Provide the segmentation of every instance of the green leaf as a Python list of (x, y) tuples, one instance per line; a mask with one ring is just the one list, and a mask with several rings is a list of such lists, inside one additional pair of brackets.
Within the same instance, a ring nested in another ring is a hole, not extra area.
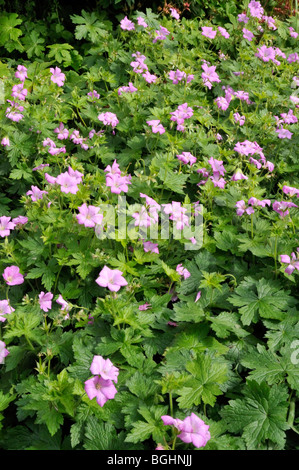
[(287, 417), (288, 403), (288, 392), (286, 387), (281, 385), (272, 385), (271, 387), (264, 382), (258, 384), (253, 381), (248, 381), (247, 385), (243, 391), (244, 399), (231, 400), (228, 405), (224, 407), (220, 413), (227, 423), (228, 430), (234, 433), (241, 433), (249, 450), (257, 449), (269, 440), (278, 445), (280, 449), (284, 449), (285, 439), (285, 432), (289, 427), (286, 421)]

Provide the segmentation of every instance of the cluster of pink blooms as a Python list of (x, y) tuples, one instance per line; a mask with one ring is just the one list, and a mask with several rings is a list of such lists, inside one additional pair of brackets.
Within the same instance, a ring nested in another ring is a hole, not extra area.
[(134, 86), (132, 82), (131, 83), (130, 81), (128, 86), (123, 86), (118, 89), (118, 95), (120, 95), (120, 96), (124, 93), (133, 93), (137, 91), (138, 89)]
[(106, 175), (106, 186), (111, 188), (111, 192), (116, 194), (120, 194), (122, 192), (128, 192), (128, 185), (131, 184), (131, 175), (126, 175), (122, 176), (121, 171), (117, 162), (115, 159), (111, 167), (109, 164), (105, 169)]
[(194, 413), (190, 413), (192, 414), (184, 419), (185, 420), (175, 419), (168, 415), (160, 416), (165, 426), (166, 425), (174, 426), (181, 433), (177, 435), (183, 442), (188, 443), (192, 443), (196, 448), (200, 448), (205, 446), (210, 438), (209, 425), (207, 425)]
[(201, 77), (203, 80), (203, 84), (210, 89), (212, 88), (212, 84), (213, 82), (217, 82), (217, 83), (221, 82), (217, 73), (216, 72), (216, 66), (208, 66), (207, 62), (202, 65), (203, 73), (202, 72)]
[[(19, 122), (24, 117), (22, 113), (24, 110), (24, 106), (18, 102), (24, 101), (28, 93), (28, 90), (23, 88), (25, 79), (27, 78), (27, 68), (24, 66), (18, 65), (17, 70), (15, 73), (15, 77), (19, 79), (21, 83), (13, 86), (11, 96), (19, 101), (14, 101), (7, 99), (11, 106), (6, 109), (6, 117), (11, 120), (15, 122)], [(8, 142), (6, 140), (6, 144), (1, 142), (3, 146), (4, 145), (9, 146), (9, 139)]]
[(242, 142), (237, 142), (234, 148), (239, 154), (248, 156), (249, 155), (259, 154), (259, 160), (252, 157), (249, 158), (249, 162), (256, 166), (256, 168), (260, 169), (262, 168), (267, 169), (271, 173), (274, 169), (274, 164), (266, 159), (264, 155), (263, 150), (256, 142), (253, 142), (246, 140)]
[[(131, 31), (131, 30), (135, 30), (135, 26), (133, 22), (127, 18), (127, 16), (120, 21), (120, 25), (121, 29)], [(142, 26), (145, 28), (149, 27), (148, 26), (143, 17), (139, 16), (138, 18), (137, 16), (137, 22), (138, 26)]]
[(94, 101), (100, 98), (100, 94), (95, 90), (94, 90), (91, 92), (87, 93), (87, 97), (88, 96)]
[(10, 235), (10, 231), (14, 229), (17, 225), (23, 225), (28, 222), (28, 218), (23, 216), (19, 216), (11, 220), (11, 217), (4, 216), (0, 216), (0, 235), (1, 237), (5, 237)]
[(238, 216), (242, 216), (245, 212), (249, 215), (254, 213), (255, 212), (254, 207), (265, 207), (266, 205), (271, 206), (271, 201), (267, 199), (263, 200), (259, 200), (255, 197), (251, 197), (248, 201), (248, 206), (246, 206), (245, 200), (241, 200), (236, 203), (235, 206), (237, 209), (236, 213)]
[(177, 84), (184, 79), (186, 79), (186, 83), (188, 84), (189, 83), (194, 79), (194, 75), (190, 74), (191, 75), (185, 75), (187, 74), (183, 71), (181, 71), (178, 69), (175, 71), (173, 71), (173, 70), (168, 73), (168, 78), (174, 83), (172, 84)]
[[(160, 211), (161, 207), (155, 200), (144, 194), (140, 192), (140, 197), (145, 198), (146, 200), (146, 205), (142, 207), (140, 212), (136, 212), (131, 215), (135, 220), (134, 226), (145, 227), (149, 227), (154, 224), (158, 223), (159, 218), (158, 211)], [(153, 246), (148, 244), (152, 242), (144, 242), (144, 251), (153, 251)]]
[(181, 206), (181, 202), (173, 201), (172, 202), (172, 203), (167, 204), (163, 204), (163, 209), (166, 215), (167, 214), (171, 216), (168, 218), (176, 223), (176, 229), (178, 230), (182, 230), (185, 226), (189, 226), (189, 218), (187, 214), (186, 215), (187, 209), (187, 208)]
[(109, 125), (113, 128), (116, 127), (119, 122), (116, 115), (114, 113), (110, 112), (106, 112), (104, 113), (100, 113), (98, 116), (98, 120), (102, 122), (103, 122), (104, 125)]
[(212, 182), (213, 182), (214, 186), (223, 189), (226, 183), (226, 181), (220, 176), (223, 176), (226, 171), (223, 165), (223, 161), (217, 160), (212, 157), (208, 160), (208, 161), (212, 168), (213, 173), (211, 176), (210, 173), (206, 168), (198, 169), (197, 172), (202, 175), (204, 179), (200, 181), (197, 185), (205, 185), (209, 178)]
[(285, 201), (275, 201), (272, 206), (273, 210), (277, 212), (280, 216), (282, 218), (287, 217), (285, 216), (289, 215), (289, 208), (292, 207), (298, 207), (297, 205), (291, 202)]
[(254, 55), (259, 58), (263, 61), (265, 62), (269, 62), (270, 60), (277, 65), (280, 65), (280, 61), (276, 60), (276, 56), (279, 56), (283, 58), (286, 58), (285, 54), (278, 48), (268, 47), (265, 45), (263, 45), (257, 49), (258, 52)]
[(128, 284), (124, 277), (122, 276), (123, 272), (117, 269), (112, 270), (106, 266), (104, 266), (104, 268), (100, 271), (99, 276), (96, 280), (96, 282), (99, 286), (104, 287), (108, 287), (109, 290), (113, 292), (117, 292), (122, 286), (126, 286)]
[[(133, 61), (129, 64), (133, 67), (133, 70), (135, 73), (142, 74), (142, 75), (148, 83), (153, 83), (159, 78), (155, 75), (150, 73), (148, 69), (148, 66), (144, 62), (147, 58), (138, 51), (137, 52), (132, 54), (132, 57), (135, 57), (135, 61)], [(132, 88), (128, 91), (132, 92)]]
[(43, 147), (49, 147), (48, 150), (48, 152), (52, 155), (57, 155), (61, 153), (66, 153), (66, 149), (64, 145), (64, 147), (57, 148), (55, 143), (52, 139), (48, 138), (43, 141)]
[(61, 87), (64, 85), (65, 78), (65, 74), (60, 71), (62, 70), (58, 67), (55, 67), (55, 70), (54, 68), (50, 68), (51, 76), (51, 81)]
[(103, 356), (95, 355), (92, 361), (90, 369), (91, 372), (94, 376), (86, 381), (85, 382), (85, 390), (90, 400), (95, 398), (99, 406), (103, 407), (107, 400), (114, 398), (117, 392), (113, 382), (117, 383), (118, 379), (119, 369), (115, 367), (109, 359), (104, 360)]
[(242, 116), (238, 113), (234, 113), (233, 116), (236, 123), (239, 123), (240, 126), (244, 125), (245, 121), (245, 116)]
[[(202, 26), (202, 35), (208, 38), (213, 39), (216, 37), (217, 31), (217, 30), (213, 30), (213, 28), (204, 26), (203, 28)], [(230, 36), (228, 32), (225, 28), (221, 27), (217, 27), (219, 32), (223, 37), (227, 38), (231, 37)]]
[[(68, 167), (68, 171), (60, 174), (56, 177), (52, 176), (45, 172), (45, 178), (48, 183), (52, 184), (56, 184), (60, 185), (61, 192), (75, 194), (79, 191), (78, 185), (82, 182), (83, 174), (77, 170), (74, 170), (70, 167)], [(41, 193), (44, 191), (37, 190)], [(31, 200), (36, 200), (35, 198)]]
[(158, 245), (157, 243), (154, 243), (150, 241), (145, 241), (147, 242), (143, 242), (144, 251), (147, 252), (149, 252), (159, 254), (159, 250)]
[(290, 196), (291, 197), (295, 195), (297, 195), (297, 198), (299, 198), (299, 189), (295, 188), (290, 186), (284, 185), (282, 189), (285, 194), (289, 194)]
[(249, 2), (248, 7), (250, 11), (250, 15), (253, 17), (260, 19), (262, 19), (262, 18), (264, 11), (263, 7), (262, 7), (260, 2), (252, 0), (252, 1)]
[(184, 163), (185, 164), (190, 164), (191, 167), (197, 160), (195, 156), (194, 156), (189, 152), (182, 152), (182, 154), (176, 155), (178, 159)]
[(296, 268), (299, 272), (299, 257), (298, 259), (299, 253), (299, 248), (297, 248), (297, 252), (296, 254), (293, 252), (291, 253), (291, 257), (288, 255), (280, 255), (281, 262), (288, 265), (285, 270), (286, 273), (291, 275)]
[(166, 28), (160, 25), (159, 28), (159, 30), (155, 30), (156, 35), (153, 40), (152, 42), (155, 43), (159, 40), (165, 40), (170, 33)]
[(179, 105), (177, 109), (173, 112), (169, 113), (171, 114), (171, 121), (173, 121), (177, 123), (177, 130), (180, 131), (184, 132), (185, 129), (184, 124), (185, 119), (190, 119), (193, 115), (193, 109), (186, 103)]
[(281, 113), (280, 115), (282, 119), (280, 119), (276, 116), (273, 117), (276, 119), (276, 123), (279, 127), (277, 128), (275, 132), (277, 132), (279, 138), (286, 138), (291, 139), (293, 133), (283, 127), (283, 124), (290, 124), (297, 123), (298, 119), (294, 114), (292, 109), (289, 109), (288, 113)]
[(150, 126), (151, 126), (152, 130), (153, 133), (157, 133), (161, 134), (165, 133), (165, 129), (161, 123), (160, 124), (160, 120), (150, 120), (145, 122)]
[(192, 275), (191, 274), (186, 268), (184, 268), (182, 264), (178, 264), (176, 268), (176, 272), (178, 272), (180, 276), (183, 276), (185, 280), (186, 279), (188, 278)]

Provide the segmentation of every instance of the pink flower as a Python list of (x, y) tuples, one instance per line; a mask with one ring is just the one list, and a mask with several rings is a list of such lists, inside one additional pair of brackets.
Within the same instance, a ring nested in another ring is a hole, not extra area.
[(196, 296), (195, 300), (195, 304), (201, 297), (201, 291), (199, 291)]
[(196, 157), (195, 157), (189, 152), (182, 152), (182, 154), (177, 155), (177, 158), (185, 164), (187, 164), (189, 163), (191, 167), (195, 162), (196, 164)]
[(20, 272), (19, 267), (13, 265), (9, 267), (5, 268), (4, 273), (2, 274), (4, 279), (9, 286), (19, 285), (23, 283), (24, 282), (24, 278), (22, 274)]
[[(288, 265), (285, 270), (286, 273), (291, 275), (296, 268), (299, 272), (299, 260), (294, 252), (292, 252), (291, 255), (291, 257), (287, 255), (280, 255), (281, 262)], [(299, 251), (298, 247), (297, 249), (297, 253)]]
[(52, 303), (53, 295), (51, 292), (47, 292), (46, 295), (42, 290), (39, 295), (39, 303), (40, 307), (44, 312), (48, 312), (49, 309), (50, 311), (52, 307)]
[(244, 22), (245, 24), (248, 23), (249, 19), (246, 15), (247, 14), (242, 14), (244, 13), (238, 15), (238, 21), (240, 22)]
[(99, 276), (96, 280), (96, 283), (100, 286), (104, 287), (108, 287), (110, 291), (115, 292), (119, 291), (120, 287), (125, 286), (129, 283), (122, 276), (123, 272), (117, 269), (113, 270), (105, 266), (104, 267), (99, 274)]
[(282, 189), (285, 194), (289, 194), (291, 197), (296, 194), (297, 194), (297, 197), (299, 197), (299, 189), (292, 187), (284, 185)]
[(146, 241), (148, 242), (143, 242), (144, 251), (146, 252), (150, 252), (159, 254), (158, 244), (154, 243), (150, 241)]
[(206, 26), (202, 27), (202, 35), (211, 39), (214, 39), (217, 33), (217, 31), (214, 31), (212, 27), (204, 27)]
[(177, 20), (181, 19), (180, 18), (180, 16), (179, 13), (175, 10), (177, 9), (171, 8), (170, 7), (170, 12), (171, 16)]
[(10, 221), (11, 219), (11, 217), (2, 216), (1, 218), (0, 216), (0, 236), (2, 237), (9, 236), (10, 234), (10, 230), (12, 230), (14, 229), (16, 225), (14, 222)]
[(293, 27), (289, 27), (290, 35), (291, 37), (296, 38), (298, 37), (298, 33), (296, 32), (295, 31)]
[(32, 171), (37, 171), (46, 167), (51, 166), (48, 164), (40, 164), (40, 165), (32, 169)]
[(14, 85), (12, 89), (12, 93), (11, 96), (16, 98), (22, 101), (24, 101), (27, 95), (28, 91), (27, 89), (23, 89), (23, 83), (16, 85)]
[(223, 176), (226, 171), (223, 165), (223, 161), (221, 161), (217, 160), (212, 157), (208, 160), (208, 162), (211, 166), (214, 173), (218, 173)]
[(31, 198), (34, 202), (38, 200), (43, 198), (43, 194), (48, 194), (48, 192), (47, 191), (43, 191), (39, 189), (39, 188), (35, 186), (31, 186), (31, 190), (27, 191), (26, 195), (30, 195)]
[(261, 59), (265, 62), (269, 62), (269, 60), (275, 60), (275, 51), (273, 47), (271, 47), (267, 48), (267, 46), (263, 45), (259, 48), (257, 48), (257, 52), (258, 51), (255, 55), (257, 57)]
[(77, 193), (79, 189), (77, 185), (78, 185), (78, 181), (77, 181), (76, 177), (70, 175), (68, 171), (63, 173), (59, 174), (56, 179), (56, 183), (60, 184), (61, 191), (67, 194), (68, 193), (75, 194)]
[(282, 218), (286, 217), (289, 213), (289, 212), (288, 208), (293, 207), (298, 207), (297, 205), (291, 202), (281, 201), (275, 201), (272, 206), (273, 210), (277, 212), (280, 216)]
[(255, 212), (253, 208), (254, 207), (246, 207), (245, 201), (243, 200), (239, 200), (235, 205), (236, 208), (237, 206), (237, 210), (236, 212), (237, 216), (242, 216), (244, 213), (245, 212), (249, 215), (254, 213)]
[(107, 113), (100, 113), (102, 114), (98, 115), (98, 119), (103, 122), (104, 125), (111, 125), (112, 128), (116, 127), (119, 122), (116, 115), (115, 114), (110, 112), (105, 112)]
[(118, 95), (122, 96), (122, 93), (132, 93), (137, 91), (138, 89), (135, 87), (134, 86), (132, 82), (129, 82), (129, 86), (124, 86), (119, 88), (118, 91)]
[(59, 67), (55, 67), (55, 70), (54, 68), (50, 68), (50, 71), (52, 75), (51, 77), (51, 81), (59, 86), (63, 86), (64, 85), (65, 75), (66, 74), (62, 73), (60, 68)]
[(240, 169), (237, 169), (235, 173), (233, 175), (231, 179), (232, 181), (236, 181), (246, 179), (248, 179), (248, 177), (244, 175)]
[(13, 219), (12, 220), (13, 223), (17, 225), (23, 225), (27, 223), (28, 222), (28, 218), (24, 216), (19, 216)]
[(155, 43), (158, 41), (156, 40), (165, 40), (166, 38), (170, 33), (167, 29), (168, 28), (162, 27), (160, 24), (160, 30), (155, 30), (156, 36), (153, 40), (152, 42)]
[(207, 64), (203, 64), (202, 67), (202, 68), (204, 71), (201, 76), (203, 80), (204, 84), (204, 86), (207, 86), (210, 90), (212, 87), (212, 83), (215, 82), (221, 82), (217, 73), (216, 72), (216, 66), (210, 66), (210, 68)]
[(109, 380), (113, 381), (117, 384), (117, 378), (119, 373), (119, 369), (114, 366), (112, 362), (108, 359), (105, 360), (102, 356), (98, 355), (94, 355), (92, 363), (90, 369), (93, 375), (99, 375), (105, 380)]
[(61, 311), (64, 312), (68, 312), (70, 310), (70, 306), (63, 298), (61, 294), (60, 293), (56, 301), (56, 302), (61, 305)]
[(151, 304), (147, 303), (144, 304), (139, 306), (138, 308), (140, 311), (144, 311), (149, 309), (151, 308)]
[(244, 125), (245, 121), (245, 116), (242, 116), (238, 113), (234, 113), (233, 116), (235, 120), (236, 123), (239, 123), (240, 126)]
[(94, 90), (91, 92), (87, 93), (87, 96), (91, 97), (93, 100), (98, 99), (100, 98), (100, 94), (96, 92), (98, 91)]
[(285, 128), (281, 127), (274, 132), (278, 133), (278, 137), (282, 139), (288, 138), (286, 139), (291, 139), (291, 138), (293, 134), (294, 133), (292, 133), (287, 129), (283, 129)]
[(127, 18), (127, 16), (124, 17), (126, 18), (124, 18), (120, 21), (120, 25), (121, 29), (130, 31), (135, 29), (134, 23)]
[(182, 264), (178, 264), (176, 268), (176, 270), (180, 275), (184, 277), (184, 279), (190, 278), (191, 274), (187, 269), (182, 266)]
[(85, 382), (85, 390), (90, 400), (96, 397), (96, 401), (102, 408), (108, 399), (113, 399), (117, 392), (116, 388), (111, 380), (106, 380), (98, 376), (96, 376), (86, 381)]
[(223, 110), (223, 111), (227, 110), (228, 106), (229, 106), (229, 102), (227, 101), (225, 97), (217, 97), (215, 101), (219, 109)]
[(226, 29), (222, 27), (218, 27), (218, 30), (223, 37), (228, 38), (230, 37), (230, 35)]
[(15, 73), (15, 77), (19, 79), (22, 82), (24, 82), (27, 77), (27, 68), (25, 66), (19, 65), (18, 64), (17, 71)]
[(253, 37), (254, 39), (254, 34), (249, 30), (245, 28), (242, 29), (243, 33), (243, 38), (249, 40), (247, 41), (252, 41)]
[(106, 186), (111, 188), (111, 192), (116, 194), (120, 194), (123, 190), (123, 192), (128, 192), (128, 184), (132, 184), (131, 183), (130, 181), (131, 177), (130, 175), (124, 176), (122, 176), (118, 174), (107, 174), (106, 177)]
[(4, 364), (5, 357), (9, 354), (9, 351), (5, 348), (6, 344), (2, 341), (0, 341), (0, 364)]
[(10, 145), (10, 141), (8, 137), (4, 137), (1, 141), (1, 145), (9, 147)]
[(149, 120), (151, 121), (146, 121), (147, 124), (152, 127), (152, 131), (153, 133), (157, 133), (161, 134), (165, 133), (165, 129), (161, 123), (160, 125), (160, 120)]
[(153, 74), (149, 74), (151, 73), (148, 71), (147, 71), (141, 75), (145, 78), (145, 79), (147, 83), (154, 83), (157, 79), (158, 77)]
[(58, 127), (54, 129), (54, 132), (58, 134), (57, 137), (59, 140), (63, 140), (68, 138), (69, 134), (69, 132), (68, 130), (64, 128), (64, 124), (61, 121)]
[(264, 10), (259, 1), (252, 0), (248, 5), (249, 10), (252, 17), (255, 17), (259, 19), (262, 19), (262, 16), (264, 12)]
[(11, 314), (11, 313), (16, 310), (14, 308), (10, 306), (9, 301), (5, 299), (0, 301), (0, 322), (5, 322), (6, 320), (6, 318), (2, 316), (4, 315)]
[(78, 221), (78, 223), (83, 225), (86, 227), (95, 227), (96, 224), (101, 224), (103, 219), (103, 215), (99, 214), (100, 208), (90, 205), (88, 206), (84, 203), (82, 206), (78, 207), (78, 209), (80, 213), (76, 215), (76, 217)]
[(191, 415), (185, 418), (179, 426), (179, 430), (182, 432), (178, 436), (183, 442), (188, 443), (192, 443), (196, 448), (200, 448), (205, 446), (210, 438), (211, 438), (209, 430), (209, 425), (206, 425), (203, 420), (202, 420), (195, 414), (191, 412)]
[(143, 26), (144, 28), (148, 27), (148, 24), (145, 22), (144, 18), (143, 18), (139, 16), (138, 18), (137, 16), (137, 21), (138, 25)]

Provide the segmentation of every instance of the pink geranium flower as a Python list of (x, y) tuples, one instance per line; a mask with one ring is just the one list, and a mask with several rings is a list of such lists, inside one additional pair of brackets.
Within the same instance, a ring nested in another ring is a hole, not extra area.
[(97, 402), (102, 408), (107, 401), (114, 398), (117, 392), (116, 388), (111, 380), (106, 380), (98, 376), (96, 376), (86, 381), (85, 382), (85, 390), (90, 400), (96, 397)]
[(56, 301), (56, 302), (61, 305), (61, 311), (66, 312), (68, 312), (70, 310), (70, 306), (63, 298), (61, 294), (60, 293)]
[(217, 73), (216, 72), (216, 66), (208, 66), (207, 64), (203, 64), (202, 67), (202, 68), (204, 71), (201, 76), (203, 80), (204, 86), (207, 86), (210, 90), (212, 87), (212, 83), (215, 82), (221, 82)]
[(4, 364), (5, 358), (9, 353), (9, 351), (5, 348), (6, 344), (2, 341), (0, 341), (0, 364)]
[(22, 274), (21, 274), (18, 266), (12, 266), (5, 268), (3, 275), (2, 273), (4, 279), (9, 286), (19, 285), (23, 283), (24, 282), (24, 278)]
[(120, 25), (121, 29), (130, 31), (135, 29), (135, 27), (134, 23), (127, 18), (127, 16), (124, 17), (126, 18), (124, 18), (120, 21)]
[(115, 114), (110, 112), (105, 112), (107, 113), (102, 113), (98, 115), (98, 119), (103, 122), (104, 125), (111, 125), (112, 128), (116, 127), (119, 122), (116, 115)]
[(99, 276), (96, 280), (96, 283), (100, 286), (104, 287), (108, 287), (109, 291), (115, 292), (119, 291), (120, 287), (125, 286), (129, 283), (124, 279), (123, 275), (122, 277), (123, 272), (117, 269), (113, 270), (105, 266), (104, 267), (99, 274)]
[[(295, 253), (293, 251), (291, 254), (291, 257), (287, 255), (280, 255), (281, 262), (288, 265), (285, 270), (286, 273), (291, 275), (296, 268), (299, 272), (299, 260)], [(297, 250), (297, 254), (298, 256), (299, 249), (298, 247)]]
[(1, 141), (1, 145), (9, 147), (10, 145), (10, 141), (8, 137), (4, 137)]
[(11, 313), (16, 310), (14, 308), (10, 306), (9, 301), (6, 299), (0, 301), (0, 322), (5, 322), (6, 320), (6, 318), (2, 316), (4, 315), (11, 314)]
[(195, 157), (189, 152), (182, 152), (182, 154), (177, 155), (177, 158), (185, 164), (187, 164), (189, 163), (191, 167), (195, 162), (196, 164), (196, 157)]
[(145, 22), (144, 18), (143, 18), (139, 16), (138, 18), (137, 16), (137, 22), (139, 26), (143, 26), (145, 28), (149, 27), (147, 26), (149, 25)]
[(69, 172), (65, 172), (58, 175), (55, 182), (59, 184), (62, 192), (67, 193), (76, 194), (79, 190), (78, 186), (78, 182), (76, 178), (76, 177), (70, 175)]
[(96, 224), (101, 224), (103, 219), (103, 215), (99, 214), (100, 208), (90, 205), (88, 206), (84, 203), (82, 206), (78, 207), (78, 209), (80, 213), (76, 215), (76, 217), (78, 221), (78, 223), (83, 225), (86, 227), (95, 227)]
[(153, 133), (157, 133), (161, 134), (165, 133), (165, 129), (161, 123), (160, 124), (160, 120), (149, 120), (151, 121), (146, 121), (148, 125), (152, 127), (152, 131)]
[(0, 216), (0, 236), (2, 237), (9, 236), (10, 234), (10, 230), (12, 230), (15, 228), (16, 224), (12, 221), (10, 221), (11, 219), (11, 217), (2, 216), (1, 218)]
[(185, 418), (180, 425), (178, 429), (182, 432), (178, 436), (183, 442), (188, 443), (192, 443), (196, 448), (200, 448), (205, 446), (210, 438), (209, 425), (206, 425), (203, 420), (202, 420), (195, 414), (191, 412), (191, 415)]
[(54, 68), (50, 68), (50, 71), (52, 75), (51, 77), (51, 81), (59, 86), (63, 86), (64, 85), (65, 75), (66, 74), (62, 73), (60, 68), (59, 67), (55, 67), (55, 70)]
[(184, 277), (184, 279), (190, 278), (191, 274), (186, 268), (184, 268), (182, 264), (178, 264), (176, 268), (176, 270), (180, 275)]
[(117, 378), (119, 373), (119, 369), (114, 366), (112, 362), (108, 359), (105, 360), (102, 356), (98, 355), (94, 355), (92, 363), (90, 369), (93, 375), (99, 375), (105, 380), (109, 380), (113, 381), (117, 384)]
[(214, 39), (217, 33), (218, 32), (212, 29), (214, 28), (210, 27), (204, 27), (206, 26), (202, 27), (202, 35), (208, 38), (213, 39)]
[(27, 191), (26, 195), (30, 195), (32, 201), (36, 201), (43, 198), (43, 194), (48, 194), (48, 192), (47, 191), (43, 191), (39, 189), (39, 188), (35, 186), (31, 186), (31, 190)]
[(253, 37), (254, 39), (254, 34), (249, 30), (245, 28), (242, 29), (243, 34), (243, 38), (249, 40), (247, 41), (252, 41)]
[(159, 254), (158, 244), (150, 241), (145, 241), (147, 242), (143, 242), (144, 251), (146, 252), (150, 252)]
[(151, 304), (150, 304), (146, 302), (146, 303), (139, 306), (138, 309), (141, 311), (145, 311), (151, 308)]
[(24, 82), (27, 77), (27, 68), (25, 66), (19, 65), (18, 64), (17, 71), (15, 73), (15, 77), (19, 79), (22, 82)]
[(52, 303), (53, 295), (51, 292), (47, 292), (46, 295), (42, 290), (41, 293), (39, 295), (39, 303), (40, 307), (44, 312), (48, 312), (52, 307)]

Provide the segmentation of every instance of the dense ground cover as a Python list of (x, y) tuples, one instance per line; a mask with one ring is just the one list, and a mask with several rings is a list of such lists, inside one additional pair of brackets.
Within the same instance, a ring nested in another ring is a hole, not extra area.
[(299, 267), (298, 88), (298, 31), (295, 17), (284, 21), (267, 15), (259, 2), (252, 1), (239, 13), (232, 3), (226, 8), (227, 20), (220, 25), (207, 19), (181, 17), (176, 9), (156, 13), (149, 9), (122, 18), (116, 27), (102, 16), (85, 11), (71, 15), (75, 35), (58, 23), (47, 29), (42, 22), (30, 23), (9, 12), (0, 16), (0, 40), (8, 55), (0, 64), (2, 81), (0, 171), (0, 385), (0, 447), (6, 449), (234, 449), (295, 449), (298, 430), (299, 350), (298, 275)]

